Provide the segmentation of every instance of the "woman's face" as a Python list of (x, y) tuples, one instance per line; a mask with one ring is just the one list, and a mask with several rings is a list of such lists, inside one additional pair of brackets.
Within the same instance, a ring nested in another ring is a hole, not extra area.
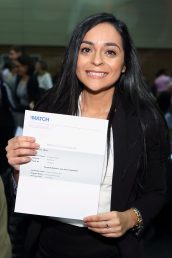
[(14, 61), (15, 60), (21, 55), (21, 52), (16, 52), (16, 51), (12, 49), (10, 50), (8, 55), (10, 59)]
[(87, 32), (81, 44), (78, 57), (76, 70), (76, 74), (79, 80), (90, 90), (94, 92), (99, 92), (110, 89), (117, 81), (120, 77), (121, 73), (125, 71), (124, 58), (124, 51), (121, 37), (117, 30), (109, 23), (102, 23), (97, 25), (93, 28)]
[(27, 74), (28, 67), (27, 66), (22, 64), (17, 61), (15, 62), (17, 69), (17, 71), (18, 75), (22, 77), (23, 76)]
[(36, 62), (35, 69), (36, 72), (40, 72), (42, 70), (41, 67), (40, 63), (38, 62)]

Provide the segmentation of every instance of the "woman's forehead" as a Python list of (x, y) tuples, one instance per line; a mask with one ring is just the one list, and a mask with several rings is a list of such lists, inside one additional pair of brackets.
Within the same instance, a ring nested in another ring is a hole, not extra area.
[(108, 44), (109, 42), (109, 45), (121, 45), (122, 47), (122, 38), (120, 34), (112, 24), (108, 23), (101, 23), (97, 25), (89, 30), (85, 35), (83, 39), (83, 43), (85, 41), (91, 42), (94, 44)]

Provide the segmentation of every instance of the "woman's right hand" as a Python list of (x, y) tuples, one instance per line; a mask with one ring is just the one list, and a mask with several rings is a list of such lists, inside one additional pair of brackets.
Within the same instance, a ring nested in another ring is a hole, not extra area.
[(35, 154), (37, 153), (37, 149), (39, 149), (39, 144), (36, 143), (36, 139), (34, 137), (24, 136), (16, 136), (8, 141), (8, 144), (6, 148), (7, 154), (7, 158), (9, 163), (15, 170), (19, 170), (20, 165), (23, 164), (27, 163), (32, 160), (30, 156), (36, 155)]

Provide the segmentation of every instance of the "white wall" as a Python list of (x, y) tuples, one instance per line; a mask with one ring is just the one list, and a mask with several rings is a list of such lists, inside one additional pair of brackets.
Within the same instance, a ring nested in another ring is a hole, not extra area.
[(87, 16), (93, 13), (105, 11), (106, 12), (111, 12), (121, 19), (126, 22), (128, 26), (137, 47), (150, 48), (172, 48), (172, 0), (0, 0), (0, 45), (8, 44), (33, 45), (38, 45), (61, 46), (66, 45), (70, 34), (77, 22)]

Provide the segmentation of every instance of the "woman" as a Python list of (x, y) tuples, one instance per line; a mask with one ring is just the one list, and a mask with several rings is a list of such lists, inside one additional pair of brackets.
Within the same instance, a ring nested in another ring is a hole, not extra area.
[(41, 88), (42, 93), (43, 93), (47, 90), (51, 88), (52, 88), (53, 85), (52, 78), (49, 72), (48, 71), (48, 67), (46, 62), (42, 60), (39, 60), (36, 62), (35, 71), (39, 85), (40, 90)]
[(34, 102), (38, 99), (39, 93), (39, 89), (38, 82), (34, 74), (34, 69), (33, 60), (28, 56), (21, 56), (16, 59), (15, 63), (17, 68), (17, 74), (15, 89), (15, 93), (16, 107), (13, 113), (16, 122), (16, 126), (18, 126), (22, 127), (23, 125), (24, 117), (24, 113), (26, 109), (32, 109)]
[(14, 88), (16, 76), (16, 71), (15, 62), (17, 58), (23, 55), (24, 55), (24, 50), (23, 48), (19, 46), (14, 45), (10, 47), (8, 55), (5, 59), (6, 59), (2, 69), (2, 78), (5, 83), (7, 83), (7, 84), (11, 89), (12, 91)]
[[(108, 161), (104, 172), (105, 176), (101, 186), (98, 215), (88, 215), (84, 220), (84, 228), (79, 222), (75, 224), (68, 220), (64, 222), (47, 219), (43, 219), (42, 227), (39, 233), (38, 246), (36, 247), (37, 257), (83, 257), (116, 258), (143, 257), (143, 233), (161, 208), (165, 197), (166, 183), (165, 177), (168, 155), (167, 129), (163, 119), (159, 113), (145, 85), (133, 44), (125, 24), (110, 14), (100, 13), (87, 18), (76, 27), (71, 38), (61, 73), (58, 82), (36, 106), (36, 110), (105, 119), (109, 120), (107, 139), (107, 153)], [(30, 161), (30, 155), (35, 155), (38, 145), (32, 137), (24, 137), (14, 138), (10, 140), (6, 149), (9, 163), (19, 172), (19, 165)]]

